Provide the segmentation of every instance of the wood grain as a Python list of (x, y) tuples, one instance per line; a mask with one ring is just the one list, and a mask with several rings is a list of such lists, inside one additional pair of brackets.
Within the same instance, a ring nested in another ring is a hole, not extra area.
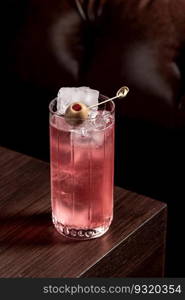
[[(115, 190), (115, 203), (114, 220), (109, 231), (103, 237), (88, 241), (74, 241), (63, 237), (57, 233), (52, 224), (51, 219), (50, 194), (49, 169), (49, 164), (10, 150), (4, 148), (0, 148), (0, 277), (83, 277), (98, 276), (111, 277), (140, 276), (162, 276), (164, 268), (164, 257), (166, 226), (166, 205), (160, 202), (138, 194), (116, 187)], [(155, 267), (152, 265), (155, 260)]]

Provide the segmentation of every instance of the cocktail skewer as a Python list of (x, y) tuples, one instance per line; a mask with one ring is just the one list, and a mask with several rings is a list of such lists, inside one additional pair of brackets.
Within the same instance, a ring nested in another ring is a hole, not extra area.
[(129, 88), (125, 86), (124, 86), (119, 89), (114, 97), (106, 99), (106, 100), (90, 106), (89, 107), (83, 103), (81, 102), (77, 102), (70, 104), (66, 110), (64, 115), (66, 122), (72, 125), (78, 125), (84, 122), (88, 117), (90, 109), (108, 102), (119, 98), (120, 99), (125, 98), (129, 91)]
[(102, 102), (100, 102), (94, 105), (88, 107), (88, 109), (90, 109), (102, 104), (103, 104), (116, 99), (118, 98), (120, 99), (126, 97), (129, 91), (129, 88), (125, 86), (122, 87), (117, 91), (116, 96), (115, 96), (111, 98), (109, 98)]

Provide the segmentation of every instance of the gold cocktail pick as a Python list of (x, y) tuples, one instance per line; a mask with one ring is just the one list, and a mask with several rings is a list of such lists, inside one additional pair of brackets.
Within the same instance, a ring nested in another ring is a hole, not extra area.
[(88, 107), (88, 109), (89, 109), (93, 108), (97, 106), (116, 99), (118, 98), (121, 99), (127, 96), (128, 92), (129, 92), (129, 88), (126, 86), (124, 86), (122, 87), (117, 91), (116, 96), (112, 97), (113, 98), (108, 98), (108, 99), (102, 102), (100, 102), (94, 105)]
[(106, 100), (90, 106), (89, 107), (84, 104), (85, 103), (80, 102), (76, 102), (69, 105), (65, 112), (64, 116), (67, 123), (68, 123), (71, 125), (78, 125), (82, 123), (88, 118), (89, 111), (90, 109), (108, 102), (117, 99), (121, 99), (127, 96), (129, 89), (127, 86), (124, 86), (119, 89), (114, 97), (106, 99)]

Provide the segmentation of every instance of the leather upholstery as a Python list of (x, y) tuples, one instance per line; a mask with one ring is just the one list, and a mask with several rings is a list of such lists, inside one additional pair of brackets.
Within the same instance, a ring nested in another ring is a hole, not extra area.
[[(11, 20), (9, 26), (13, 28), (8, 42), (8, 54), (6, 59), (9, 81), (13, 74), (21, 83), (46, 90), (54, 95), (61, 85), (78, 85), (82, 83), (98, 88), (105, 94), (112, 96), (123, 83), (128, 84), (131, 90), (128, 100), (120, 104), (122, 115), (174, 127), (185, 125), (184, 109), (185, 103), (184, 96), (185, 92), (183, 84), (185, 73), (184, 49), (185, 35), (185, 4), (183, 0), (172, 1), (164, 0), (160, 1), (146, 0), (76, 0), (56, 0), (52, 1), (46, 0), (27, 0), (24, 4), (20, 1), (14, 2), (16, 13)], [(18, 22), (17, 28), (12, 27)]]
[[(7, 61), (10, 76), (13, 72), (21, 80), (19, 82), (49, 90), (54, 95), (60, 85), (76, 85), (83, 83), (100, 89), (103, 93), (112, 96), (123, 83), (130, 85), (131, 91), (128, 101), (120, 104), (122, 114), (131, 117), (144, 119), (168, 126), (185, 126), (184, 109), (185, 103), (184, 96), (185, 92), (183, 84), (185, 68), (184, 63), (185, 21), (184, 15), (185, 11), (185, 4), (183, 0), (172, 1), (132, 0), (128, 1), (118, 0), (82, 0), (74, 1), (56, 0), (52, 1), (32, 0), (27, 0), (24, 9), (24, 15), (14, 15), (12, 22), (12, 28), (15, 21), (19, 23), (15, 31), (11, 32)], [(20, 7), (20, 3), (15, 5), (16, 13)], [(83, 15), (79, 10), (80, 5)]]

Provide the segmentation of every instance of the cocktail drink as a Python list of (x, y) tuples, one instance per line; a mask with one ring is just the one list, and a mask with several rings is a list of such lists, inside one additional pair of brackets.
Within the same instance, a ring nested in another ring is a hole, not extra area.
[[(57, 109), (56, 98), (50, 104), (50, 139), (51, 161), (51, 198), (53, 222), (57, 230), (64, 235), (72, 238), (81, 239), (87, 239), (99, 237), (107, 231), (111, 223), (113, 216), (113, 193), (114, 171), (114, 102), (109, 102), (100, 106), (95, 110), (93, 110), (87, 119), (77, 126), (67, 122), (63, 115), (57, 114)], [(99, 101), (105, 100), (105, 96), (100, 96)]]

